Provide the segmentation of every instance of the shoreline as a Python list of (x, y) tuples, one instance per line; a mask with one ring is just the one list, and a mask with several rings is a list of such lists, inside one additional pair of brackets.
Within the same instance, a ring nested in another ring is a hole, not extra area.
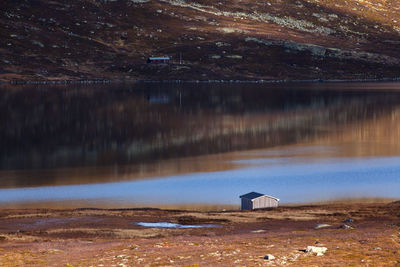
[[(215, 204), (205, 203), (194, 203), (174, 204), (148, 203), (137, 204), (131, 203), (111, 203), (104, 200), (76, 200), (50, 201), (30, 202), (0, 203), (0, 211), (9, 210), (24, 210), (47, 209), (62, 209), (69, 210), (80, 209), (131, 210), (143, 210), (148, 209), (164, 211), (186, 211), (209, 212), (222, 212), (226, 211), (235, 212), (240, 212), (240, 203), (235, 204), (213, 203)], [(385, 205), (400, 201), (400, 198), (370, 197), (358, 197), (354, 198), (341, 198), (308, 202), (296, 202), (280, 203), (279, 208), (293, 208), (307, 206), (312, 206), (316, 207), (341, 205), (358, 205), (381, 204)]]
[(368, 79), (318, 79), (296, 80), (276, 79), (278, 80), (262, 80), (264, 79), (256, 80), (204, 80), (118, 80), (104, 79), (82, 80), (47, 80), (39, 81), (32, 80), (0, 81), (0, 85), (58, 85), (81, 84), (122, 84), (131, 83), (135, 84), (146, 83), (170, 84), (177, 83), (186, 83), (190, 84), (195, 83), (208, 83), (212, 84), (225, 83), (246, 83), (277, 84), (288, 83), (286, 84), (295, 83), (359, 83), (392, 82), (400, 82), (400, 77), (396, 78), (390, 78)]

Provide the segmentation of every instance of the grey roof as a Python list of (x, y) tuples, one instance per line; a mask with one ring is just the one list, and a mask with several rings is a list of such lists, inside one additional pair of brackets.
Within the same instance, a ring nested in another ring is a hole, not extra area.
[(244, 195), (240, 196), (240, 198), (253, 199), (257, 198), (261, 196), (262, 196), (264, 195), (256, 192), (251, 192), (249, 193), (248, 193)]
[(275, 197), (263, 194), (262, 194), (255, 192), (251, 192), (249, 193), (248, 193), (244, 195), (240, 196), (240, 198), (253, 199), (255, 199), (259, 197), (264, 196), (269, 197), (275, 199), (279, 201), (279, 199)]

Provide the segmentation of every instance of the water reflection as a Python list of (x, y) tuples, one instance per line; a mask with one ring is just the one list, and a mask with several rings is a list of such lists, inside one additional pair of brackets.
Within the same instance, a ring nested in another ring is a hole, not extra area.
[[(0, 187), (9, 187), (93, 183), (136, 179), (191, 172), (217, 171), (238, 168), (238, 164), (230, 158), (219, 159), (216, 153), (265, 148), (314, 141), (323, 145), (346, 140), (351, 144), (355, 141), (390, 143), (390, 153), (396, 154), (400, 131), (398, 122), (400, 103), (399, 83), (353, 84), (291, 84), (275, 85), (253, 84), (150, 84), (91, 86), (18, 86), (0, 88), (0, 122), (2, 126), (0, 133)], [(371, 151), (379, 146), (371, 145)]]

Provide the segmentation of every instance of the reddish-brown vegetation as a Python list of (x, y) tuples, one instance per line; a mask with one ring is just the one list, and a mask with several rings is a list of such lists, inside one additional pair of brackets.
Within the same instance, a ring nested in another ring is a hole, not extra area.
[[(400, 246), (399, 225), (400, 207), (398, 201), (387, 204), (335, 204), (315, 206), (281, 207), (277, 209), (251, 212), (228, 211), (222, 212), (205, 212), (147, 209), (125, 209), (113, 210), (91, 209), (59, 210), (44, 209), (38, 210), (0, 210), (0, 266), (29, 266), (33, 265), (58, 266), (232, 266), (279, 266), (283, 265), (302, 266), (356, 266), (364, 264), (371, 266), (397, 266), (400, 262)], [(171, 222), (185, 224), (218, 224), (222, 227), (190, 229), (166, 229), (144, 228), (134, 223), (143, 222)], [(322, 257), (302, 251), (309, 245), (327, 247), (327, 251)], [(350, 216), (353, 220), (346, 223), (354, 229), (345, 229), (341, 227)], [(275, 260), (269, 261), (262, 258), (267, 254), (275, 255)], [(314, 226), (322, 223), (332, 226), (315, 230)]]

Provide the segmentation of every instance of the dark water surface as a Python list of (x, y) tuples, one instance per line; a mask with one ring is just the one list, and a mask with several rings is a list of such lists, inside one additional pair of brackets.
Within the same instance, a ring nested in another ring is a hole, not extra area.
[(279, 197), (284, 202), (314, 201), (342, 197), (400, 197), (400, 83), (264, 84), (154, 84), (83, 86), (76, 85), (60, 86), (0, 86), (0, 205), (64, 202), (86, 205), (148, 205), (169, 204), (238, 204), (238, 196), (253, 190)]

